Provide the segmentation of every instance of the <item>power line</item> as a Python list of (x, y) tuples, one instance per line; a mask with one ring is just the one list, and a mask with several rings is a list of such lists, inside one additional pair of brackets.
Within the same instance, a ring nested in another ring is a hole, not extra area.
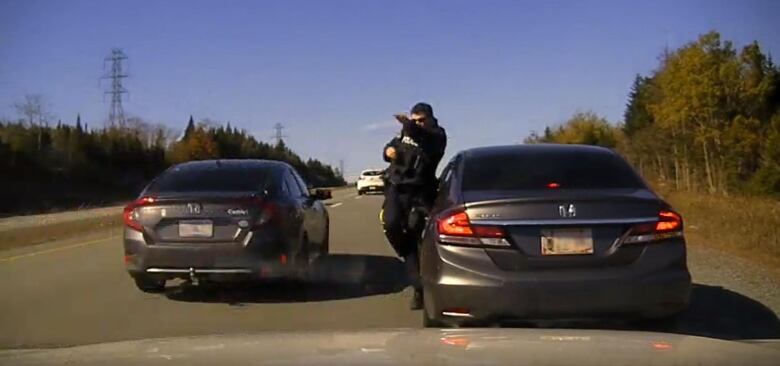
[(129, 93), (123, 86), (122, 79), (129, 76), (123, 72), (122, 61), (128, 58), (120, 48), (113, 48), (110, 55), (104, 58), (104, 69), (107, 62), (111, 62), (111, 69), (102, 76), (102, 79), (111, 79), (111, 89), (104, 94), (111, 94), (111, 105), (109, 113), (109, 126), (113, 127), (118, 126), (123, 127), (127, 124), (122, 104), (122, 95)]
[(275, 140), (275, 144), (277, 145), (285, 138), (289, 136), (283, 134), (283, 131), (284, 127), (281, 123), (277, 123), (273, 126), (274, 132), (273, 136), (271, 137)]

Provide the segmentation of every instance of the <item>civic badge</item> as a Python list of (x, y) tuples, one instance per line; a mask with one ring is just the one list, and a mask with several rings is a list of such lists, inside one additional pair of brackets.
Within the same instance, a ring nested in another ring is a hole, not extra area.
[(229, 215), (236, 216), (243, 216), (248, 215), (249, 211), (246, 209), (234, 208), (230, 208), (232, 209), (228, 209), (227, 212)]

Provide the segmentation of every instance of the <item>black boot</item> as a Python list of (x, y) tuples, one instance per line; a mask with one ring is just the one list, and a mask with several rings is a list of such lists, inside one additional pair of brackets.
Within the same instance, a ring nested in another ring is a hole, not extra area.
[(410, 304), (410, 309), (413, 310), (419, 310), (423, 308), (423, 297), (422, 290), (418, 288), (415, 288), (413, 294)]
[(404, 261), (406, 266), (407, 274), (410, 284), (413, 289), (413, 296), (410, 305), (410, 309), (416, 310), (422, 309), (423, 305), (422, 287), (420, 283), (419, 266), (418, 257), (416, 251), (412, 251), (409, 255), (406, 256)]

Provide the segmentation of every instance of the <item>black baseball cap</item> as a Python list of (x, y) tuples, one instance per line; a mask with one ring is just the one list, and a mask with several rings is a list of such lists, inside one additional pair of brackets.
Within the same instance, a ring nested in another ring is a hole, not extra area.
[(412, 107), (411, 112), (413, 114), (423, 114), (429, 118), (433, 118), (434, 116), (432, 107), (429, 104), (420, 102), (416, 104)]

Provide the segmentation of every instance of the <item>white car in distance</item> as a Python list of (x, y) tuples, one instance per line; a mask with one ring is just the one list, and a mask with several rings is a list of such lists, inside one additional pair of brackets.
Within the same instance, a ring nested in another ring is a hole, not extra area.
[(368, 192), (382, 192), (384, 188), (383, 170), (377, 169), (366, 169), (360, 173), (357, 183), (357, 189), (359, 196)]

